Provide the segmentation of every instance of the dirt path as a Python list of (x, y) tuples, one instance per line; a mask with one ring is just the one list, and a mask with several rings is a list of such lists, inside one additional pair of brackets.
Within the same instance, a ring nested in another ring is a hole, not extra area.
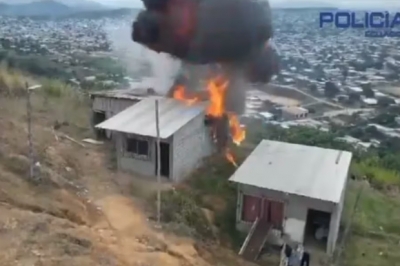
[(192, 265), (206, 266), (208, 264), (200, 258), (193, 245), (193, 241), (186, 239), (175, 238), (171, 236), (167, 236), (162, 232), (155, 229), (151, 228), (151, 224), (143, 214), (141, 210), (134, 205), (131, 199), (123, 196), (116, 195), (110, 196), (99, 201), (97, 203), (103, 211), (105, 220), (97, 224), (94, 228), (101, 236), (100, 239), (104, 243), (127, 265), (156, 265), (169, 266)]

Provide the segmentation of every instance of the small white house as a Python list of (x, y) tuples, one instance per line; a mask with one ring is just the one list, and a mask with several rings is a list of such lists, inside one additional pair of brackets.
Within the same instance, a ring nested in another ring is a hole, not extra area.
[(214, 143), (212, 137), (210, 128), (205, 124), (206, 118), (205, 113), (206, 105), (200, 104), (189, 106), (182, 102), (174, 99), (167, 98), (150, 97), (142, 100), (95, 127), (112, 132), (112, 138), (116, 141), (118, 169), (135, 173), (146, 176), (155, 176), (158, 168), (157, 163), (157, 138), (155, 107), (155, 100), (157, 99), (159, 103), (159, 134), (161, 142), (160, 145), (160, 171), (162, 176), (177, 182), (182, 180), (194, 170), (201, 165), (204, 158), (210, 155), (214, 152)]
[(338, 236), (350, 164), (353, 154), (349, 152), (275, 141), (263, 140), (250, 155), (240, 166), (229, 180), (238, 184), (237, 228), (242, 231), (249, 232), (254, 223), (258, 229), (255, 234), (267, 233), (269, 229), (263, 231), (263, 227), (272, 229), (275, 235), (307, 246), (307, 241), (314, 238), (321, 232), (325, 232), (322, 237), (327, 236), (326, 250), (329, 255), (334, 252)]
[(285, 120), (294, 120), (307, 118), (309, 111), (306, 109), (302, 107), (294, 106), (287, 106), (289, 107), (284, 107), (280, 110), (282, 110), (282, 118)]

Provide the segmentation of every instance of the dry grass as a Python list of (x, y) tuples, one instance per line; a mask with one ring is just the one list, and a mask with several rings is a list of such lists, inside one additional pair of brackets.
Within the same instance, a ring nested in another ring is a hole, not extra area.
[[(70, 265), (74, 263), (78, 265), (99, 265), (96, 260), (91, 258), (94, 254), (90, 231), (81, 230), (81, 226), (90, 226), (96, 223), (99, 215), (95, 206), (89, 203), (86, 197), (77, 195), (81, 192), (79, 176), (76, 172), (79, 158), (77, 154), (81, 151), (66, 141), (56, 140), (53, 126), (56, 122), (65, 124), (70, 134), (75, 137), (82, 136), (82, 128), (88, 129), (88, 106), (80, 95), (68, 93), (65, 86), (60, 86), (59, 81), (36, 80), (15, 70), (0, 66), (0, 73), (0, 236), (0, 259), (3, 265), (18, 265), (18, 261), (32, 265), (41, 261), (43, 265)], [(33, 137), (35, 160), (40, 163), (35, 172), (38, 179), (30, 179), (28, 174), (29, 170), (29, 161), (27, 157), (26, 100), (25, 82), (32, 84), (43, 84), (42, 90), (36, 91), (32, 94), (33, 121)], [(61, 134), (62, 128), (55, 134)], [(65, 256), (69, 258), (69, 262), (65, 261)]]
[(374, 189), (368, 185), (357, 182), (351, 182), (348, 190), (348, 194), (346, 200), (346, 207), (345, 218), (347, 223), (353, 209), (355, 199), (361, 185), (364, 186), (353, 220), (352, 229), (345, 246), (344, 259), (345, 265), (353, 266), (386, 265), (397, 265), (400, 258), (398, 251), (400, 247), (400, 205), (399, 198), (388, 195)]
[(16, 70), (9, 69), (6, 65), (1, 65), (0, 68), (0, 95), (12, 96), (16, 96), (23, 95), (25, 92), (24, 87), (25, 89), (26, 83), (32, 83), (32, 79), (29, 78), (25, 76), (20, 72)]

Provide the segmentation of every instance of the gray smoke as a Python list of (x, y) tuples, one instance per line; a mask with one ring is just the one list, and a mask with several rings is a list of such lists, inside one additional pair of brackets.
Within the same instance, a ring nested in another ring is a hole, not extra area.
[(180, 61), (172, 58), (169, 54), (157, 53), (137, 43), (132, 42), (130, 38), (131, 30), (131, 24), (127, 21), (117, 21), (113, 20), (106, 24), (105, 29), (108, 38), (111, 43), (113, 55), (119, 59), (120, 61), (126, 68), (128, 75), (133, 79), (144, 87), (152, 87), (157, 93), (166, 94), (171, 87), (180, 69)]
[(236, 67), (224, 67), (225, 75), (229, 80), (229, 87), (227, 91), (226, 98), (226, 108), (228, 112), (232, 112), (240, 115), (244, 114), (245, 110), (246, 102), (246, 94), (247, 88), (251, 85), (245, 80), (244, 73), (243, 69)]

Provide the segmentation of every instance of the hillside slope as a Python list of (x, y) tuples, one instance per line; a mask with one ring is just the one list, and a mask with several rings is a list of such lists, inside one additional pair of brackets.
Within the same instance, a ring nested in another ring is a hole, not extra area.
[[(30, 180), (28, 176), (29, 161), (27, 157), (26, 103), (20, 74), (0, 69), (0, 126), (2, 133), (0, 137), (0, 257), (1, 265), (80, 265), (138, 265), (169, 266), (190, 265), (209, 266), (213, 265), (242, 266), (247, 265), (232, 252), (213, 244), (206, 246), (197, 243), (192, 239), (175, 236), (156, 228), (149, 222), (140, 197), (133, 197), (132, 190), (150, 194), (154, 192), (155, 184), (134, 177), (116, 173), (111, 166), (107, 145), (81, 144), (80, 139), (91, 136), (88, 126), (89, 106), (84, 97), (75, 94), (55, 82), (45, 82), (41, 91), (37, 91), (32, 95), (33, 113), (33, 129), (34, 151), (37, 162), (36, 172), (39, 179)], [(35, 82), (32, 78), (28, 80), (31, 84)]]

